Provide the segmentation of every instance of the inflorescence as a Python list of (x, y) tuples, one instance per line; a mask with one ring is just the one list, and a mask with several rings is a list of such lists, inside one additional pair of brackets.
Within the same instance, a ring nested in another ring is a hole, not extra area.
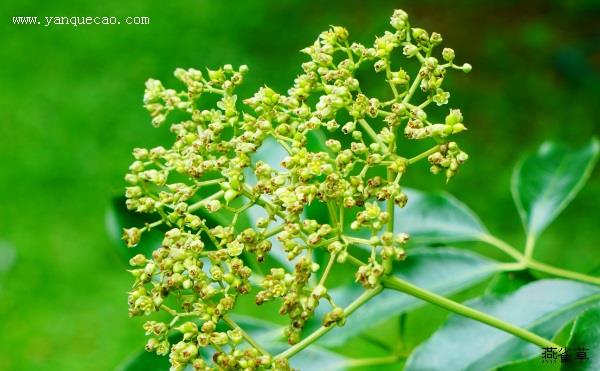
[[(129, 247), (136, 246), (144, 233), (152, 229), (165, 230), (162, 245), (149, 256), (137, 255), (130, 261), (135, 282), (128, 299), (130, 316), (150, 315), (162, 310), (172, 318), (170, 322), (147, 321), (143, 328), (150, 337), (145, 349), (170, 357), (173, 371), (190, 365), (196, 370), (289, 370), (288, 359), (269, 354), (229, 317), (241, 295), (254, 295), (258, 305), (271, 301), (280, 302), (280, 314), (290, 318), (284, 333), (291, 345), (301, 341), (301, 332), (319, 304), (331, 307), (323, 319), (323, 326), (344, 325), (345, 313), (329, 296), (326, 283), (332, 265), (345, 263), (351, 245), (360, 245), (372, 251), (368, 262), (357, 269), (355, 279), (367, 289), (378, 287), (381, 276), (390, 272), (392, 260), (404, 260), (407, 234), (394, 232), (394, 206), (403, 207), (408, 200), (399, 183), (411, 164), (427, 157), (433, 173), (443, 172), (449, 180), (468, 157), (449, 137), (466, 129), (459, 109), (450, 109), (443, 123), (431, 122), (425, 110), (433, 103), (438, 106), (447, 105), (450, 94), (441, 88), (447, 70), (471, 71), (470, 64), (455, 65), (453, 49), (443, 48), (440, 61), (432, 52), (443, 40), (438, 33), (410, 27), (406, 12), (397, 9), (390, 18), (393, 29), (376, 38), (372, 47), (348, 42), (348, 30), (333, 26), (302, 52), (310, 57), (286, 95), (265, 86), (249, 98), (239, 102), (235, 90), (242, 83), (249, 68), (226, 65), (216, 70), (176, 69), (175, 75), (187, 88), (182, 91), (165, 88), (160, 81), (148, 79), (143, 102), (157, 128), (176, 115), (177, 121), (169, 125), (176, 138), (171, 147), (135, 148), (126, 181), (130, 184), (126, 190), (128, 210), (159, 216), (156, 222), (124, 230), (124, 239)], [(365, 95), (355, 72), (367, 64), (384, 76), (391, 92), (385, 100)], [(288, 154), (277, 167), (255, 159), (256, 152), (268, 141), (279, 144)], [(275, 267), (263, 275), (252, 269), (251, 260), (263, 265), (272, 249), (282, 249), (293, 268)], [(412, 140), (433, 140), (434, 147), (418, 156), (402, 157), (397, 146), (402, 136)], [(306, 217), (306, 208), (315, 202), (326, 206), (330, 214), (329, 224)], [(306, 144), (311, 132), (322, 131), (327, 137), (322, 151), (309, 151)], [(260, 209), (264, 215), (249, 226), (243, 222), (249, 209)], [(314, 260), (314, 250), (323, 248), (330, 256), (328, 264), (321, 266)], [(412, 63), (419, 67), (414, 77), (396, 65)], [(208, 95), (218, 98), (215, 108), (206, 107), (201, 100)], [(222, 221), (216, 225), (209, 223), (210, 218)], [(403, 57), (408, 61), (391, 61)]]

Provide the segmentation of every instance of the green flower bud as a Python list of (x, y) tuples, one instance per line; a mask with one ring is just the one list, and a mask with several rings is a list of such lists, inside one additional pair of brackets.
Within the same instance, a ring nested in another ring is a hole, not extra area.
[(147, 261), (146, 257), (142, 254), (137, 254), (129, 260), (129, 264), (133, 266), (141, 266), (145, 265)]
[(198, 328), (196, 324), (193, 322), (186, 322), (175, 329), (185, 334), (188, 333), (196, 333), (198, 332)]
[(213, 212), (217, 212), (221, 207), (222, 206), (220, 201), (218, 200), (211, 200), (207, 202), (205, 206), (207, 210), (208, 211), (212, 213)]
[(429, 40), (428, 32), (423, 29), (419, 28), (412, 28), (412, 37), (419, 43), (427, 43)]
[(329, 149), (335, 153), (338, 153), (341, 149), (341, 144), (339, 141), (332, 139), (328, 139), (325, 144)]
[(404, 11), (400, 9), (396, 9), (393, 14), (390, 20), (390, 25), (396, 29), (401, 31), (402, 30), (407, 26), (408, 22), (408, 14)]
[(462, 123), (457, 123), (459, 124), (455, 124), (452, 128), (452, 134), (457, 134), (467, 129), (466, 128)]
[(457, 109), (452, 109), (448, 115), (446, 116), (445, 121), (446, 125), (450, 125), (452, 126), (462, 122), (463, 118), (461, 111)]
[(210, 267), (209, 271), (213, 280), (215, 281), (219, 281), (222, 280), (223, 276), (223, 271), (219, 266), (215, 265), (214, 265)]
[(240, 193), (232, 189), (228, 189), (230, 190), (225, 191), (224, 198), (227, 203), (231, 202), (234, 198), (235, 199), (239, 194)]
[(352, 121), (349, 122), (348, 122), (342, 127), (342, 131), (344, 134), (348, 134), (354, 131), (356, 126), (356, 123)]
[(240, 328), (235, 328), (235, 329), (227, 331), (227, 334), (228, 336), (235, 345), (241, 344), (243, 340), (243, 336)]
[(157, 355), (162, 356), (169, 354), (170, 346), (171, 345), (168, 340), (165, 339), (159, 343), (155, 349)]
[(238, 241), (234, 241), (228, 244), (227, 245), (227, 252), (229, 256), (234, 257), (241, 255), (244, 249), (244, 244), (237, 242)]
[(348, 254), (346, 250), (342, 250), (337, 256), (336, 261), (341, 264), (345, 263), (346, 260), (348, 256)]
[(442, 56), (444, 60), (448, 62), (452, 62), (453, 61), (455, 57), (455, 53), (453, 49), (449, 48), (444, 48), (442, 51)]
[(461, 151), (456, 157), (457, 161), (459, 161), (461, 163), (466, 161), (469, 157), (467, 153)]
[(201, 327), (201, 331), (204, 333), (209, 334), (213, 333), (216, 329), (216, 326), (215, 322), (211, 321), (207, 321), (203, 323)]
[(387, 65), (387, 61), (383, 59), (381, 59), (374, 64), (374, 68), (376, 72), (380, 72), (386, 69)]
[(325, 314), (323, 321), (323, 326), (327, 327), (336, 324), (339, 326), (343, 326), (345, 322), (345, 316), (344, 312), (342, 308), (337, 307), (332, 310), (332, 311)]
[(213, 82), (221, 82), (225, 81), (225, 74), (223, 70), (222, 69), (214, 70), (207, 69), (209, 79)]
[(209, 338), (211, 343), (218, 345), (224, 345), (228, 343), (228, 339), (229, 339), (226, 333), (220, 332), (214, 332), (210, 334)]
[(149, 338), (145, 346), (145, 350), (148, 352), (154, 351), (157, 347), (158, 347), (159, 343), (158, 339), (154, 338)]
[(443, 40), (441, 35), (440, 34), (436, 32), (432, 32), (430, 39), (431, 44), (435, 46), (435, 45), (439, 45)]
[(123, 229), (123, 234), (122, 239), (127, 243), (125, 244), (129, 247), (133, 247), (137, 245), (140, 241), (143, 230), (138, 228), (133, 227), (131, 228)]

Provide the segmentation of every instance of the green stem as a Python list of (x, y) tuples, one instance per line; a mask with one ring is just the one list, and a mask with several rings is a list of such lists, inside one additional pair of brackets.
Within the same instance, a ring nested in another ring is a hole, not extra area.
[(282, 211), (275, 205), (271, 202), (259, 196), (255, 196), (252, 192), (252, 188), (246, 184), (243, 185), (242, 193), (250, 200), (258, 205), (263, 207), (268, 210), (272, 210), (276, 215), (280, 217), (285, 221), (286, 219), (286, 214)]
[(526, 269), (526, 264), (523, 262), (514, 262), (512, 263), (501, 263), (497, 265), (500, 271), (506, 272), (519, 271)]
[(400, 360), (402, 357), (394, 355), (379, 357), (370, 358), (354, 359), (348, 361), (348, 365), (351, 367), (355, 367), (374, 366), (392, 364)]
[[(509, 323), (444, 297), (419, 287), (393, 276), (382, 276), (381, 281), (385, 288), (393, 289), (415, 297), (458, 314), (486, 324), (514, 335), (541, 347), (551, 347), (560, 348), (560, 346), (551, 341), (524, 329), (520, 328)], [(365, 265), (362, 261), (349, 254), (348, 259), (350, 263), (357, 265)]]
[(344, 49), (347, 55), (349, 60), (354, 64), (354, 60), (353, 56), (349, 43), (346, 41), (345, 40), (343, 51)]
[(402, 103), (408, 103), (414, 94), (419, 84), (420, 84), (421, 78), (420, 74), (417, 74), (417, 76), (413, 82), (413, 83), (409, 89), (408, 93), (407, 94), (402, 101)]
[(204, 85), (203, 88), (203, 90), (209, 92), (217, 94), (220, 94), (222, 95), (226, 92), (222, 89), (214, 88), (210, 86), (206, 85)]
[(489, 244), (499, 249), (515, 259), (520, 262), (525, 261), (524, 255), (516, 249), (504, 241), (500, 240), (494, 236), (487, 234), (478, 237), (479, 241)]
[[(395, 219), (394, 200), (391, 196), (387, 201), (387, 212), (389, 216), (389, 220), (387, 226), (387, 232), (394, 233), (394, 227)], [(384, 273), (387, 274), (391, 273), (393, 267), (392, 263), (392, 259), (393, 258), (389, 257), (383, 260)], [(387, 172), (387, 179), (389, 185), (394, 181), (394, 176), (392, 171), (388, 167)]]
[(422, 159), (427, 157), (432, 154), (438, 151), (439, 150), (439, 146), (436, 145), (428, 150), (414, 157), (407, 160), (408, 164), (412, 164)]
[(336, 258), (336, 254), (331, 254), (329, 258), (328, 262), (319, 282), (319, 286), (324, 286), (328, 276), (329, 275), (334, 263), (335, 263)]
[(371, 241), (366, 239), (354, 237), (346, 235), (341, 235), (342, 240), (347, 243), (352, 243), (369, 247), (371, 247)]
[(267, 239), (282, 231), (284, 229), (285, 225), (286, 224), (281, 224), (273, 229), (273, 230), (265, 232), (263, 236), (264, 239)]
[(225, 181), (225, 178), (219, 178), (217, 179), (213, 179), (205, 181), (197, 182), (195, 183), (197, 187), (202, 187), (217, 184), (221, 183)]
[(373, 129), (365, 119), (359, 119), (358, 121), (363, 128), (376, 143), (378, 143), (383, 151), (388, 152), (389, 150)]
[(327, 201), (326, 203), (327, 205), (331, 221), (332, 224), (337, 225), (339, 230), (340, 229), (344, 226), (340, 226), (337, 217), (337, 210), (336, 206), (333, 201)]
[(150, 230), (162, 224), (164, 222), (163, 218), (152, 223), (147, 224), (143, 229), (144, 230)]
[(270, 357), (270, 354), (264, 349), (248, 334), (234, 321), (227, 315), (223, 315), (222, 318), (232, 329), (238, 329), (242, 335), (242, 336), (247, 342), (264, 355), (269, 355)]
[(572, 279), (593, 284), (600, 285), (600, 277), (595, 277), (576, 272), (571, 271), (555, 267), (544, 263), (538, 262), (534, 260), (530, 260), (527, 264), (530, 269), (541, 272), (550, 274), (555, 276)]
[(536, 240), (535, 236), (533, 234), (529, 233), (527, 236), (525, 250), (525, 257), (528, 261), (533, 256), (533, 252)]
[(188, 212), (193, 212), (201, 208), (202, 207), (209, 201), (220, 198), (224, 193), (223, 189), (206, 198), (202, 200), (196, 202), (192, 204), (188, 207)]
[(429, 105), (432, 101), (432, 100), (433, 99), (429, 98), (427, 99), (417, 107), (420, 109), (423, 109)]
[(161, 307), (159, 308), (164, 310), (173, 316), (177, 316), (177, 311), (163, 304), (163, 305), (159, 306)]
[(311, 246), (313, 248), (317, 248), (327, 246), (332, 243), (339, 240), (339, 238), (338, 236), (334, 236), (336, 237), (329, 238), (320, 242), (315, 245)]
[[(494, 236), (488, 234), (479, 236), (478, 240), (496, 247), (517, 260), (517, 263), (513, 264), (509, 263), (505, 265), (507, 269), (503, 270), (520, 270), (529, 269), (559, 277), (571, 279), (593, 284), (600, 285), (600, 277), (596, 277), (556, 267), (543, 263), (527, 257), (510, 245)], [(533, 246), (535, 239), (530, 237), (527, 241), (531, 241), (528, 246)], [(529, 247), (530, 254), (533, 247)], [(526, 246), (526, 251), (528, 251)]]
[[(310, 345), (336, 326), (330, 325), (332, 326), (322, 326), (316, 330), (304, 339), (288, 349), (274, 357), (275, 360), (285, 358), (290, 358)], [(362, 305), (382, 291), (382, 286), (375, 287), (377, 288), (366, 291), (354, 301), (345, 308), (344, 315), (346, 318)]]
[(391, 81), (391, 70), (390, 66), (391, 60), (390, 62), (389, 57), (386, 61), (386, 78), (396, 100), (399, 96), (395, 84), (394, 85)]
[(560, 348), (560, 346), (551, 341), (529, 331), (518, 327), (492, 316), (451, 300), (447, 298), (413, 285), (396, 277), (385, 276), (381, 279), (384, 287), (396, 290), (418, 298), (458, 314), (486, 324), (516, 336), (524, 340), (537, 345), (543, 348), (548, 347)]

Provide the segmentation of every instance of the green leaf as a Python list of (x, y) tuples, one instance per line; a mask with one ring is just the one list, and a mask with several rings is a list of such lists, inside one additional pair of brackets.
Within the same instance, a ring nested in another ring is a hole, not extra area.
[[(319, 369), (325, 370), (338, 371), (347, 370), (351, 364), (353, 359), (338, 353), (335, 353), (322, 347), (316, 345), (312, 345), (296, 355), (290, 360), (290, 364), (293, 369), (302, 370), (309, 370), (314, 369), (315, 365), (318, 365)], [(281, 347), (280, 350), (286, 349), (285, 347)]]
[(0, 274), (7, 273), (13, 266), (16, 261), (16, 251), (14, 247), (9, 243), (5, 241), (0, 240)]
[(494, 276), (494, 277), (486, 288), (485, 295), (490, 295), (501, 296), (515, 291), (526, 284), (536, 280), (529, 271), (525, 270), (524, 271), (506, 272), (502, 272)]
[[(442, 327), (414, 351), (407, 362), (406, 370), (482, 370), (493, 369), (512, 362), (541, 356), (540, 348), (512, 335), (474, 320), (453, 314)], [(563, 326), (589, 307), (600, 301), (600, 287), (567, 280), (549, 279), (537, 281), (526, 285), (515, 292), (499, 297), (485, 295), (467, 303), (467, 305), (517, 326), (527, 329), (545, 338), (552, 338)]]
[[(570, 371), (574, 370), (589, 371), (595, 371), (600, 370), (600, 305), (596, 305), (579, 316), (576, 320), (571, 332), (570, 338), (567, 344), (568, 352), (572, 357), (571, 362), (564, 362), (561, 367), (561, 370)], [(590, 359), (586, 360), (576, 360), (578, 347), (586, 348), (585, 355)]]
[[(443, 248), (419, 248), (410, 250), (406, 261), (397, 264), (394, 274), (412, 283), (441, 295), (451, 295), (476, 284), (484, 280), (500, 270), (498, 263), (472, 252), (453, 248)], [(338, 346), (343, 344), (350, 338), (380, 322), (416, 308), (425, 303), (411, 296), (399, 294), (390, 290), (385, 290), (360, 308), (356, 315), (349, 318), (344, 326), (336, 329), (322, 338), (319, 343), (331, 346)], [(336, 303), (341, 306), (346, 306), (362, 292), (362, 288), (355, 285), (342, 287), (329, 291)], [(320, 307), (321, 315), (325, 309)]]
[(478, 240), (488, 232), (477, 216), (464, 204), (449, 194), (445, 193), (425, 193), (411, 189), (404, 189), (409, 201), (403, 209), (396, 208), (394, 224), (395, 230), (408, 233), (415, 244), (459, 242)]
[(126, 197), (113, 197), (106, 213), (105, 222), (107, 231), (109, 236), (114, 243), (119, 256), (124, 264), (127, 265), (130, 258), (141, 253), (149, 257), (154, 250), (159, 247), (162, 242), (163, 234), (160, 229), (155, 229), (144, 233), (140, 242), (135, 248), (128, 248), (122, 239), (123, 229), (133, 227), (142, 227), (146, 223), (151, 223), (157, 220), (160, 216), (136, 213), (127, 209), (125, 205)]
[(9, 272), (15, 264), (17, 255), (16, 250), (12, 245), (5, 241), (0, 240), (0, 289), (3, 282), (4, 278)]
[(588, 144), (578, 149), (572, 149), (563, 145), (551, 142), (544, 143), (534, 155), (524, 158), (515, 168), (512, 179), (512, 194), (525, 229), (528, 236), (536, 237), (556, 218), (575, 196), (585, 183), (589, 177), (600, 152), (600, 142), (594, 138)]
[(168, 371), (170, 367), (168, 356), (159, 356), (154, 353), (147, 352), (143, 349), (135, 353), (129, 357), (122, 363), (115, 368), (115, 371)]

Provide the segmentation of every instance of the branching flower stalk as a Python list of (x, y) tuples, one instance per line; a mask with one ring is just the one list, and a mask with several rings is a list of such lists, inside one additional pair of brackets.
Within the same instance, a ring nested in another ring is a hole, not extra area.
[[(408, 235), (395, 230), (394, 209), (408, 203), (400, 182), (412, 165), (427, 158), (434, 174), (442, 172), (449, 181), (468, 157), (451, 138), (466, 129), (459, 109), (447, 110), (441, 123), (431, 118), (431, 107), (447, 105), (450, 94), (441, 87), (448, 70), (470, 71), (470, 64), (455, 65), (454, 50), (445, 47), (438, 59), (436, 51), (443, 37), (409, 25), (407, 13), (397, 9), (390, 18), (393, 29), (376, 38), (372, 47), (349, 42), (347, 29), (335, 26), (320, 34), (316, 42), (301, 51), (310, 57), (286, 95), (264, 85), (252, 97), (239, 101), (235, 92), (249, 68), (227, 65), (215, 70), (177, 69), (174, 76), (186, 86), (183, 91), (165, 88), (159, 80), (147, 80), (144, 103), (157, 127), (168, 123), (175, 139), (170, 147), (135, 148), (133, 161), (125, 178), (129, 185), (126, 190), (128, 209), (157, 217), (157, 221), (123, 231), (127, 246), (136, 247), (145, 232), (155, 229), (164, 231), (163, 243), (147, 257), (140, 253), (130, 260), (135, 281), (128, 298), (130, 316), (149, 316), (161, 311), (172, 317), (169, 322), (149, 321), (143, 326), (149, 338), (146, 350), (169, 356), (173, 371), (190, 366), (196, 370), (290, 370), (288, 359), (337, 326), (341, 326), (358, 307), (386, 288), (399, 290), (512, 333), (541, 346), (553, 343), (445, 298), (441, 301), (424, 290), (403, 284), (391, 276), (393, 262), (403, 263)], [(232, 316), (240, 296), (252, 295), (257, 305), (272, 301), (279, 302), (279, 313), (289, 319), (283, 333), (291, 346), (280, 354), (272, 355), (236, 323)], [(358, 263), (355, 278), (366, 291), (349, 306), (341, 309), (328, 293), (327, 281), (335, 264)], [(379, 98), (367, 95), (357, 77), (358, 70), (373, 70), (384, 78), (390, 94)], [(267, 144), (276, 143), (287, 152), (278, 167), (256, 158)], [(302, 339), (302, 331), (319, 305), (328, 308), (320, 328)], [(430, 149), (420, 154), (402, 153), (404, 140), (431, 142)], [(317, 151), (307, 149), (308, 138), (316, 132), (326, 134), (325, 148)], [(358, 261), (348, 251), (350, 245), (365, 246), (371, 253), (367, 262)], [(321, 204), (329, 213), (329, 220), (308, 218), (307, 209)], [(278, 265), (271, 252), (276, 249), (285, 253), (288, 261)], [(314, 252), (319, 249), (330, 254), (322, 265), (316, 261)], [(262, 213), (262, 217), (248, 224), (248, 210)], [(216, 108), (209, 104), (217, 98)]]

